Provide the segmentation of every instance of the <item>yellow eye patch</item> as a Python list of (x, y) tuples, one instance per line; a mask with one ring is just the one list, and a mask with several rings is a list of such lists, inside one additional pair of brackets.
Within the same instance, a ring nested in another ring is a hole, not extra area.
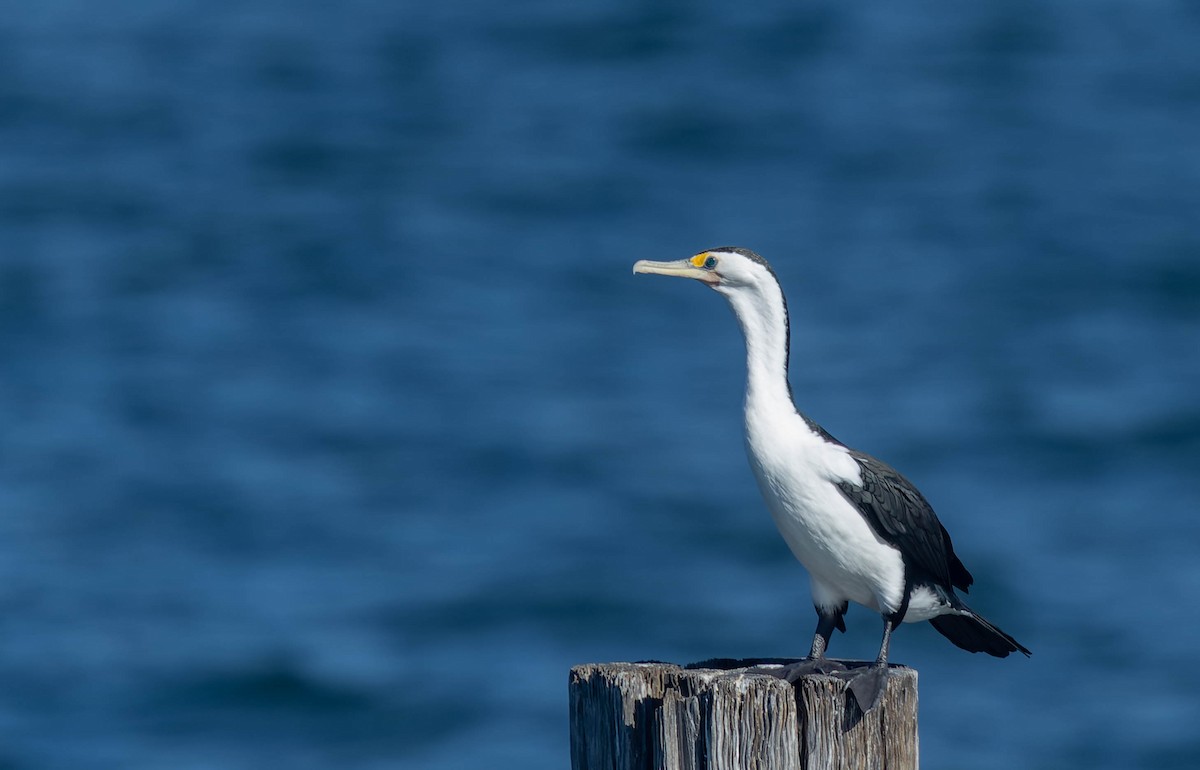
[(707, 251), (696, 255), (689, 260), (695, 267), (700, 268), (704, 267), (707, 259), (709, 255)]

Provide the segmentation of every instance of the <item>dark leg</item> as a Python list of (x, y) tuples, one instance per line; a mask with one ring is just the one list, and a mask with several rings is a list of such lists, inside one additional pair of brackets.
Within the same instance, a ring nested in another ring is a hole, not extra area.
[(842, 617), (845, 611), (845, 606), (840, 611), (831, 613), (824, 612), (818, 607), (818, 622), (808, 660), (816, 660), (824, 658), (833, 631), (839, 627), (844, 631), (844, 621)]
[(890, 618), (884, 618), (884, 630), (881, 642), (881, 647), (876, 660), (876, 666), (886, 668), (888, 664), (888, 656), (890, 644), (890, 638), (895, 622)]
[(884, 630), (880, 650), (874, 665), (853, 677), (849, 682), (848, 686), (863, 712), (868, 712), (878, 704), (886, 687), (888, 672), (888, 655), (891, 635), (895, 622), (892, 617), (884, 616)]
[(849, 605), (844, 602), (841, 606), (832, 610), (816, 607), (818, 622), (809, 655), (801, 661), (778, 668), (768, 669), (764, 671), (794, 683), (804, 676), (814, 674), (823, 674), (846, 670), (846, 666), (840, 662), (824, 658), (830, 638), (835, 629), (846, 631), (843, 617)]

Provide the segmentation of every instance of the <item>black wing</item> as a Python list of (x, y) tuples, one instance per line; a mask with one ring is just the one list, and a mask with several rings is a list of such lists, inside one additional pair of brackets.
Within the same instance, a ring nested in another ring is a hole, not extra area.
[(862, 487), (844, 481), (838, 485), (842, 493), (860, 512), (880, 537), (900, 550), (907, 562), (943, 585), (951, 585), (966, 592), (974, 579), (955, 554), (950, 537), (929, 504), (917, 489), (892, 467), (866, 454), (850, 450), (851, 455), (860, 466)]

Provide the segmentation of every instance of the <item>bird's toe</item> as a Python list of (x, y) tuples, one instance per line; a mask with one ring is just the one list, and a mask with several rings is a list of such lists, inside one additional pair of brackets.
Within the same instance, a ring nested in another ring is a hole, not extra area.
[(867, 713), (878, 705), (886, 688), (889, 671), (888, 666), (872, 666), (848, 679), (848, 687), (863, 713)]
[(761, 667), (756, 669), (756, 673), (766, 673), (794, 684), (805, 676), (843, 672), (847, 670), (847, 666), (839, 661), (826, 658), (810, 658), (781, 666)]

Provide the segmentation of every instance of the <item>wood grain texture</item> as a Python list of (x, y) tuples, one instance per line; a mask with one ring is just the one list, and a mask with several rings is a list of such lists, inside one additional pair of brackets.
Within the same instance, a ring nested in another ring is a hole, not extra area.
[(842, 679), (832, 674), (802, 677), (795, 685), (750, 667), (763, 661), (713, 661), (696, 668), (664, 663), (584, 664), (573, 668), (569, 679), (572, 770), (828, 770), (850, 768), (869, 770), (917, 770), (918, 759), (916, 671), (894, 666), (881, 705), (864, 717)]
[(835, 676), (821, 675), (803, 677), (795, 684), (800, 713), (802, 766), (807, 770), (834, 770), (842, 768), (860, 768), (864, 770), (915, 770), (918, 766), (917, 697), (917, 675), (915, 670), (893, 666), (884, 697), (874, 710), (865, 715), (848, 691), (844, 679)]

